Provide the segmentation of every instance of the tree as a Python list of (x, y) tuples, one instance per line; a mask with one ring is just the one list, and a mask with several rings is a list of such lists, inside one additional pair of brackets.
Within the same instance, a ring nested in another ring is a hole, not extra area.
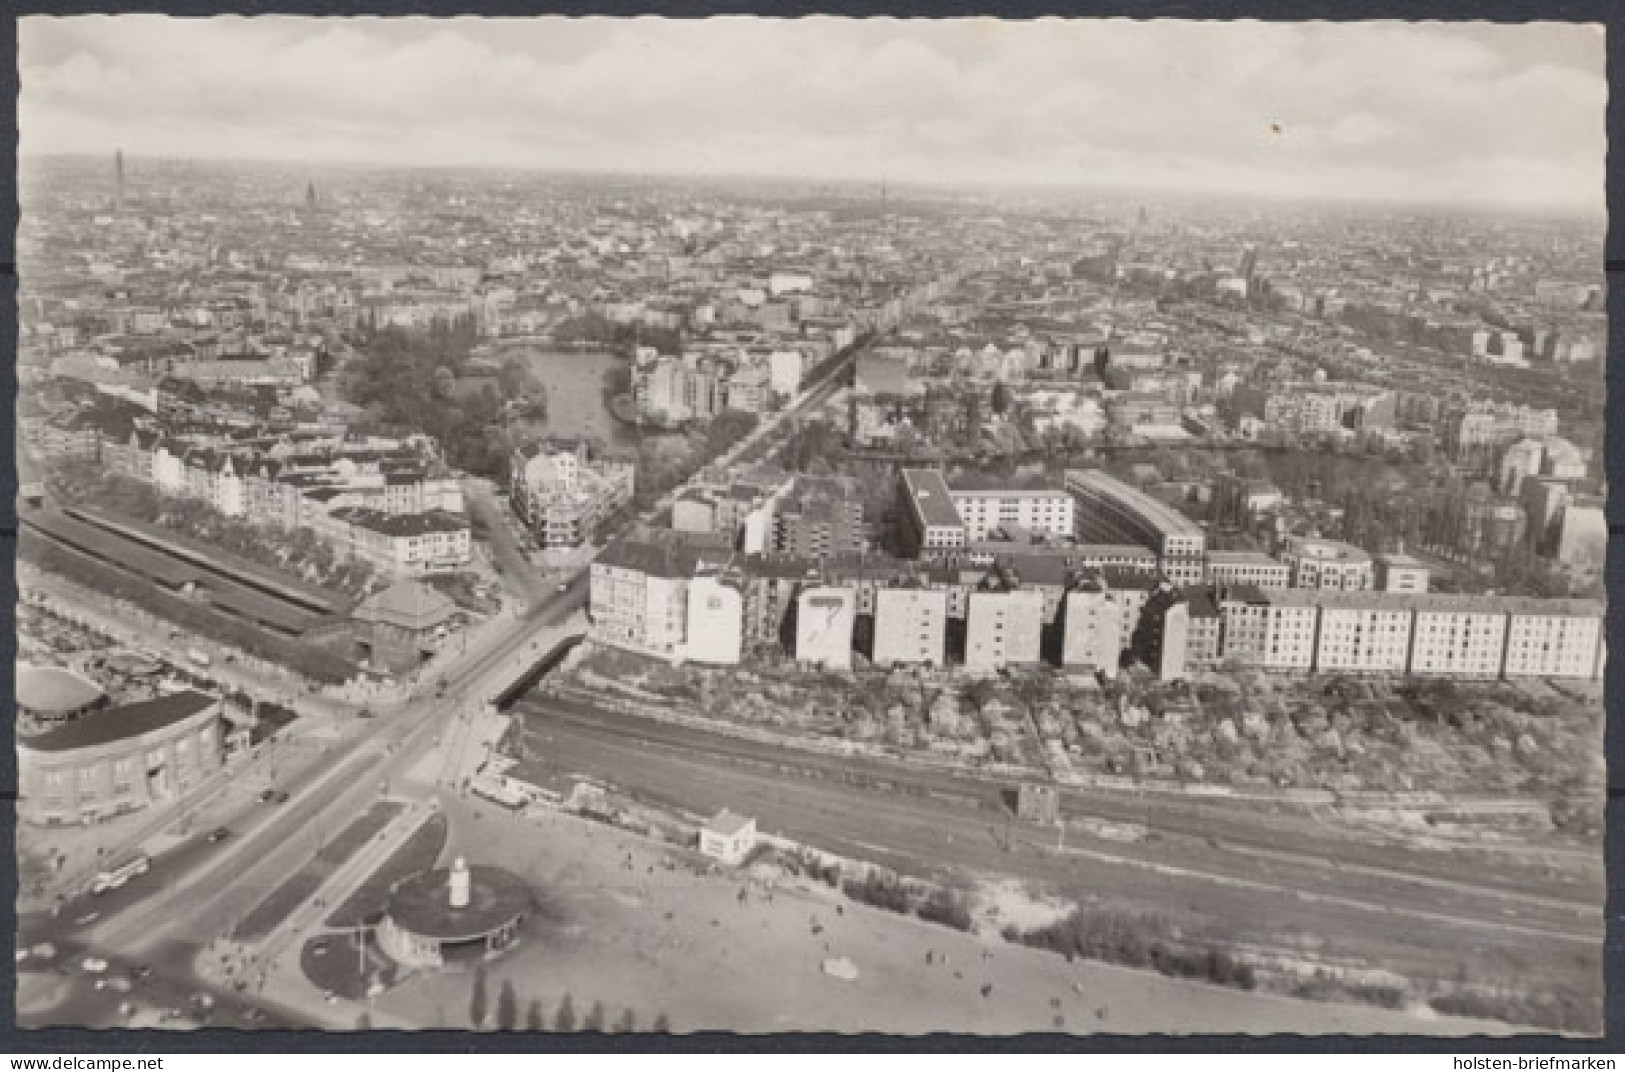
[(964, 697), (971, 702), (979, 715), (983, 712), (987, 704), (993, 697), (996, 691), (996, 686), (990, 679), (978, 678), (964, 687), (963, 692)]
[(615, 1029), (616, 1033), (627, 1034), (631, 1033), (636, 1030), (635, 1021), (635, 1011), (629, 1007), (624, 1010), (622, 1015), (616, 1024)]
[(598, 999), (593, 1005), (583, 1022), (583, 1029), (587, 1031), (602, 1032), (605, 1026), (605, 1011), (602, 1001)]
[(672, 1026), (669, 1018), (666, 1013), (661, 1012), (653, 1023), (653, 1030), (658, 1033), (669, 1034), (672, 1032)]
[(455, 392), (455, 375), (451, 369), (443, 365), (436, 368), (434, 374), (434, 384), (436, 397), (443, 399), (451, 398)]
[(525, 1024), (527, 1031), (537, 1032), (545, 1030), (545, 1022), (539, 1001), (533, 998), (527, 1008)]
[(568, 1032), (576, 1030), (576, 1018), (571, 995), (566, 992), (555, 1014), (554, 1023), (555, 1030), (562, 1032)]
[(471, 1023), (475, 1029), (483, 1028), (488, 1011), (488, 985), (485, 969), (482, 964), (477, 970), (474, 981), (469, 1014)]
[(505, 979), (500, 990), (497, 1005), (497, 1025), (500, 1030), (511, 1031), (516, 1028), (518, 1021), (518, 1000), (511, 980)]

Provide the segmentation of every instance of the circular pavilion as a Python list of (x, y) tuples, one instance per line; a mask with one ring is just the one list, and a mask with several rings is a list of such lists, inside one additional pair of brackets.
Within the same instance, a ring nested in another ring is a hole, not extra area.
[(99, 687), (73, 671), (59, 667), (18, 664), (15, 673), (15, 694), (19, 713), (45, 723), (57, 723), (70, 721), (107, 705), (107, 697)]
[(481, 958), (512, 946), (532, 905), (531, 889), (517, 876), (499, 867), (469, 866), (460, 856), (451, 867), (425, 871), (397, 883), (377, 932), (379, 947), (396, 962), (411, 967), (438, 967), (450, 960)]

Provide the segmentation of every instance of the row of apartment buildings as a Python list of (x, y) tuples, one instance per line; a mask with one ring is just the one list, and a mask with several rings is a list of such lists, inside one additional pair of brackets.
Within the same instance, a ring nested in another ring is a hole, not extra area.
[(260, 452), (248, 447), (224, 448), (189, 444), (156, 431), (136, 429), (124, 434), (111, 432), (99, 440), (95, 455), (109, 469), (151, 485), (161, 495), (199, 500), (226, 517), (273, 525), (288, 531), (307, 530), (329, 542), (341, 554), (363, 560), (384, 576), (411, 576), (463, 568), (472, 558), (472, 536), (457, 478), (409, 450), (382, 450), (366, 444), (309, 454)]
[(1601, 606), (1595, 602), (1436, 595), (1413, 591), (1263, 588), (1248, 584), (1180, 589), (1145, 573), (1075, 568), (1052, 558), (980, 569), (878, 560), (821, 563), (709, 552), (679, 545), (622, 541), (610, 546), (592, 567), (590, 609), (596, 641), (673, 662), (739, 663), (754, 646), (774, 645), (808, 665), (846, 671), (859, 651), (875, 666), (960, 664), (973, 673), (1054, 662), (1071, 670), (1114, 674), (1130, 651), (1171, 679), (1221, 665), (1296, 672), (1399, 673), (1469, 677), (1598, 677), (1602, 668)]
[(1316, 589), (1263, 589), (1245, 585), (1224, 589), (1197, 589), (1154, 610), (1163, 621), (1149, 624), (1162, 650), (1150, 653), (1164, 677), (1180, 677), (1186, 670), (1228, 665), (1277, 671), (1400, 674), (1486, 679), (1536, 677), (1599, 679), (1605, 654), (1602, 605), (1599, 601)]

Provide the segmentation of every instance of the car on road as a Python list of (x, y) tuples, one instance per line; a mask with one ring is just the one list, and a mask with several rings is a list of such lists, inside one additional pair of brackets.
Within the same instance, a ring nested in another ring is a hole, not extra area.
[(192, 995), (190, 1000), (193, 1006), (200, 1009), (207, 1010), (212, 1009), (215, 1005), (215, 1000), (213, 996), (205, 992), (197, 992)]
[(129, 993), (133, 988), (133, 984), (130, 979), (115, 975), (96, 980), (96, 990), (105, 989), (120, 993)]
[(138, 979), (148, 979), (153, 973), (153, 969), (151, 965), (139, 965), (132, 969), (131, 974)]
[(28, 951), (31, 956), (38, 959), (49, 959), (54, 958), (57, 954), (57, 950), (53, 943), (47, 942), (41, 942), (31, 947)]
[(75, 920), (75, 924), (79, 926), (87, 926), (99, 919), (100, 913), (96, 911), (91, 911), (81, 916)]
[(258, 798), (261, 803), (284, 803), (290, 799), (288, 792), (284, 790), (278, 790), (274, 788), (267, 788), (260, 793)]
[(81, 962), (80, 967), (84, 972), (92, 974), (99, 974), (107, 971), (109, 964), (106, 960), (98, 957), (87, 957)]
[(208, 842), (212, 844), (218, 843), (225, 840), (231, 836), (231, 830), (225, 827), (218, 827), (208, 835)]
[(557, 589), (560, 593), (568, 592), (570, 588), (570, 584), (567, 580), (563, 582), (558, 582)]

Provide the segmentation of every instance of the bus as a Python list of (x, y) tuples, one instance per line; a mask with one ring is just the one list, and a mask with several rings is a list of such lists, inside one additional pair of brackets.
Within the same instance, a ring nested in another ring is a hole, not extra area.
[(149, 872), (151, 859), (143, 853), (117, 867), (99, 872), (93, 880), (89, 889), (92, 894), (99, 895), (120, 888), (132, 879)]

